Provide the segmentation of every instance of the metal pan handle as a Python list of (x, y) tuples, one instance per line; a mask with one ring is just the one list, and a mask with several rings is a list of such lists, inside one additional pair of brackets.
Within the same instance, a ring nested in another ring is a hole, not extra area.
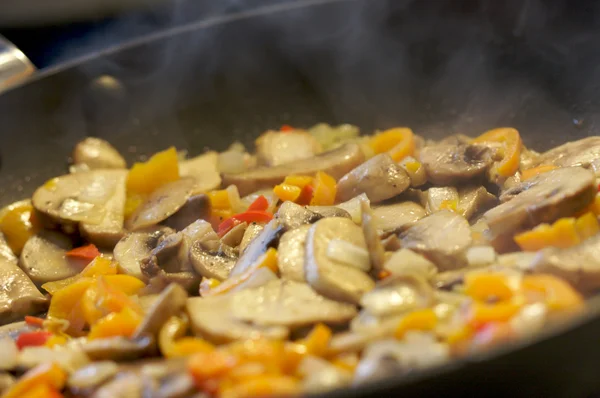
[(35, 66), (31, 62), (25, 55), (24, 53), (3, 37), (0, 35), (0, 93), (27, 80), (36, 70)]

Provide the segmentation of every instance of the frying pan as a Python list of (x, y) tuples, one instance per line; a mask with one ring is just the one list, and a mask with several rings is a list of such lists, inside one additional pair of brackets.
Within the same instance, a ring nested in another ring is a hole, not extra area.
[[(520, 129), (526, 145), (542, 150), (562, 142), (592, 135), (599, 120), (598, 72), (600, 28), (597, 6), (542, 2), (355, 0), (314, 0), (275, 5), (175, 28), (37, 75), (25, 84), (0, 95), (0, 205), (28, 196), (47, 179), (65, 173), (66, 159), (75, 143), (89, 134), (107, 139), (132, 161), (172, 145), (188, 149), (193, 156), (208, 147), (223, 150), (235, 139), (248, 144), (263, 130), (286, 124), (306, 127), (318, 122), (358, 124), (365, 132), (404, 124), (430, 139), (457, 132), (474, 135), (492, 127), (506, 125)], [(359, 387), (334, 392), (328, 396), (401, 396), (408, 397), (473, 396), (584, 397), (600, 389), (600, 304), (592, 299), (590, 312), (576, 322), (524, 341), (425, 372), (406, 375)]]

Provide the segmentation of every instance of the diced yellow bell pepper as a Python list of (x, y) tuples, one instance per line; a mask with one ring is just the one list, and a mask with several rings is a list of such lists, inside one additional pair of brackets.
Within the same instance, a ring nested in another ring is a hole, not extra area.
[(541, 224), (532, 230), (523, 232), (515, 235), (514, 240), (523, 251), (536, 251), (548, 246), (554, 242), (554, 232), (551, 226), (547, 224)]
[(138, 313), (129, 307), (125, 307), (119, 313), (111, 313), (100, 319), (96, 323), (91, 326), (88, 338), (91, 340), (101, 338), (114, 337), (118, 336), (131, 337), (143, 319)]
[(283, 184), (295, 186), (301, 189), (308, 185), (312, 184), (314, 179), (312, 176), (292, 175), (285, 177)]
[(214, 190), (216, 191), (211, 191), (207, 193), (207, 195), (211, 204), (211, 208), (221, 210), (227, 210), (231, 211), (231, 204), (228, 190)]
[(575, 222), (575, 227), (579, 236), (582, 241), (597, 234), (600, 230), (600, 226), (597, 217), (593, 212), (589, 212), (577, 218)]
[(552, 275), (546, 274), (536, 274), (534, 275), (524, 275), (521, 285), (526, 294), (528, 293), (541, 294), (549, 309), (557, 311), (580, 311), (585, 305), (583, 297), (570, 285), (562, 279)]
[(344, 353), (338, 355), (331, 359), (331, 364), (343, 370), (348, 371), (354, 373), (359, 362), (359, 356), (355, 353)]
[(134, 295), (138, 293), (144, 286), (145, 288), (145, 283), (139, 279), (135, 277), (130, 275), (125, 275), (120, 274), (116, 275), (104, 275), (100, 277), (105, 280), (108, 285), (128, 295)]
[(551, 165), (542, 165), (522, 171), (521, 176), (521, 181), (525, 181), (530, 179), (540, 174), (553, 170), (557, 168), (557, 166)]
[(0, 221), (0, 230), (5, 237), (7, 243), (15, 255), (19, 256), (27, 240), (41, 230), (41, 225), (37, 220), (32, 205), (28, 204), (21, 204), (10, 208)]
[(44, 345), (47, 347), (51, 348), (55, 346), (60, 346), (65, 344), (69, 341), (68, 336), (61, 334), (62, 335), (53, 334), (46, 342)]
[(458, 207), (458, 201), (456, 200), (443, 200), (440, 205), (440, 209), (441, 209), (450, 210), (448, 211), (456, 212)]
[(521, 307), (520, 303), (510, 300), (512, 301), (505, 301), (492, 304), (488, 304), (477, 301), (474, 301), (471, 306), (469, 325), (470, 325), (476, 328), (490, 322), (504, 322), (508, 321), (518, 312)]
[(99, 256), (93, 260), (78, 274), (72, 277), (57, 281), (49, 282), (42, 285), (42, 288), (52, 295), (57, 291), (73, 283), (83, 277), (93, 277), (101, 275), (113, 275), (117, 273), (117, 265), (107, 258)]
[(521, 138), (519, 132), (513, 128), (497, 128), (486, 132), (474, 139), (471, 143), (484, 143), (488, 142), (495, 143), (503, 143), (503, 159), (495, 164), (493, 167), (493, 171), (503, 177), (509, 177), (513, 175), (518, 171), (520, 163), (520, 157), (522, 146)]
[(22, 395), (19, 396), (19, 398), (63, 398), (64, 396), (54, 388), (47, 384), (39, 384), (34, 386), (29, 390)]
[(263, 339), (252, 339), (237, 341), (229, 344), (224, 350), (237, 358), (240, 364), (253, 363), (260, 363), (264, 368), (266, 372), (273, 374), (277, 374), (281, 373), (284, 366), (285, 358), (285, 342), (278, 340)]
[(165, 184), (179, 179), (179, 166), (176, 148), (172, 147), (154, 154), (148, 161), (134, 164), (128, 174), (126, 186), (128, 192), (137, 194), (146, 195), (151, 193), (161, 186)]
[(407, 162), (405, 165), (406, 168), (409, 172), (414, 173), (418, 172), (422, 165), (421, 163), (417, 161), (412, 161), (414, 162)]
[(187, 320), (176, 316), (172, 316), (164, 323), (159, 332), (158, 339), (158, 345), (162, 355), (168, 358), (173, 356), (171, 353), (172, 347), (176, 339), (183, 337), (186, 333), (188, 325)]
[(494, 298), (501, 301), (510, 300), (513, 295), (513, 290), (509, 287), (506, 276), (500, 273), (492, 273), (472, 272), (465, 275), (464, 290), (465, 294), (479, 301), (487, 301)]
[(144, 283), (134, 277), (126, 275), (109, 275), (107, 276), (99, 276), (94, 284), (87, 289), (81, 300), (81, 305), (84, 318), (89, 325), (92, 325), (102, 318), (109, 314), (122, 311), (124, 308), (129, 307), (141, 313), (141, 307), (127, 296), (137, 293)]
[(142, 203), (144, 203), (148, 196), (147, 194), (140, 194), (136, 193), (128, 192), (126, 198), (124, 210), (124, 216), (127, 220), (137, 209)]
[(316, 173), (314, 184), (314, 191), (312, 199), (310, 201), (310, 205), (315, 206), (330, 206), (334, 204), (337, 192), (337, 188), (336, 181), (333, 177), (324, 172), (320, 171)]
[(411, 129), (407, 128), (393, 128), (384, 131), (374, 136), (370, 141), (370, 146), (376, 154), (387, 152), (397, 162), (408, 156), (412, 156), (414, 154), (416, 145), (414, 135)]
[(245, 398), (261, 396), (294, 396), (301, 393), (301, 385), (298, 379), (289, 376), (277, 375), (261, 375), (263, 376), (249, 378), (244, 381), (230, 385), (225, 388), (220, 390), (218, 395), (222, 398)]
[(434, 329), (437, 324), (437, 317), (435, 313), (432, 309), (415, 310), (408, 314), (401, 320), (396, 329), (395, 333), (395, 337), (399, 339), (403, 338), (406, 332), (410, 330), (425, 331), (430, 331)]
[(187, 367), (189, 372), (195, 380), (197, 386), (202, 386), (203, 383), (223, 376), (238, 364), (238, 360), (235, 356), (223, 351), (214, 350), (214, 351), (196, 353), (188, 360)]
[(568, 218), (562, 218), (556, 221), (552, 226), (554, 233), (554, 241), (552, 246), (563, 248), (567, 248), (579, 244), (581, 240), (575, 226), (575, 218), (570, 217)]
[(290, 201), (295, 202), (300, 196), (302, 192), (302, 188), (297, 186), (283, 183), (275, 186), (273, 191), (278, 198), (282, 201)]
[(71, 321), (72, 315), (77, 303), (81, 301), (88, 288), (95, 284), (95, 280), (91, 278), (80, 278), (80, 279), (69, 285), (55, 292), (51, 300), (48, 312), (48, 318), (62, 319)]
[(312, 330), (312, 331), (300, 342), (306, 346), (306, 350), (308, 354), (316, 356), (325, 356), (328, 350), (329, 344), (333, 333), (330, 328), (323, 324), (319, 322)]
[[(32, 391), (35, 391), (36, 386), (45, 385), (55, 390), (62, 390), (67, 380), (67, 373), (59, 366), (55, 363), (44, 363), (32, 369), (19, 378), (17, 382), (13, 385), (2, 396), (2, 398), (21, 398)], [(30, 395), (33, 397), (37, 395)]]
[(179, 339), (173, 343), (169, 351), (168, 358), (179, 357), (184, 357), (192, 355), (197, 353), (204, 352), (209, 352), (215, 349), (214, 345), (200, 338), (190, 337), (184, 337)]

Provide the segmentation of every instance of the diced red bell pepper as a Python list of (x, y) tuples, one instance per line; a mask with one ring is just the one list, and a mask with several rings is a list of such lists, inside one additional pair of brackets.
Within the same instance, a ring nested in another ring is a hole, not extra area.
[(88, 244), (88, 245), (75, 248), (71, 250), (66, 253), (67, 257), (76, 258), (78, 259), (91, 261), (95, 258), (100, 255), (98, 248), (92, 244)]
[(219, 224), (217, 230), (218, 235), (220, 238), (222, 237), (229, 232), (232, 228), (241, 223), (241, 222), (237, 220), (233, 217), (230, 217)]
[(247, 210), (250, 211), (266, 211), (269, 205), (268, 201), (264, 195), (261, 195), (256, 199), (252, 203), (248, 208)]
[(297, 204), (307, 206), (305, 205), (309, 205), (314, 193), (314, 187), (311, 185), (306, 185), (302, 190), (301, 194), (300, 195), (296, 201)]
[(271, 221), (273, 217), (272, 213), (265, 211), (250, 211), (252, 210), (234, 215), (235, 216), (231, 217), (240, 222), (246, 222), (250, 223), (252, 222), (265, 223)]
[(24, 319), (26, 323), (27, 324), (31, 326), (42, 327), (45, 320), (42, 318), (31, 316), (25, 316), (25, 319)]
[(295, 130), (292, 126), (285, 124), (281, 126), (280, 129), (281, 132), (289, 132)]
[(48, 339), (52, 336), (52, 332), (42, 331), (35, 331), (33, 332), (26, 332), (22, 333), (17, 337), (16, 342), (17, 347), (21, 350), (25, 347), (32, 346), (40, 346), (45, 344)]

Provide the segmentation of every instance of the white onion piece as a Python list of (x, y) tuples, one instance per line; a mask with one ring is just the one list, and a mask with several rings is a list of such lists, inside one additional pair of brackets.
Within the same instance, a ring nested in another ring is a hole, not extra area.
[(510, 324), (513, 330), (520, 336), (528, 336), (541, 331), (544, 326), (548, 310), (546, 305), (543, 303), (534, 303), (524, 307), (510, 320)]
[(252, 289), (260, 287), (264, 285), (273, 280), (278, 279), (276, 275), (267, 267), (261, 267), (254, 271), (248, 279), (247, 279), (230, 290), (230, 292), (234, 292), (242, 290)]
[(336, 261), (363, 271), (367, 272), (371, 269), (370, 259), (368, 251), (364, 249), (346, 241), (338, 239), (334, 239), (329, 242), (326, 254), (329, 259)]
[(437, 268), (434, 263), (433, 263), (423, 256), (408, 249), (400, 249), (392, 254), (392, 256), (388, 259), (384, 265), (384, 269), (385, 269), (394, 275), (404, 275), (412, 273), (427, 279), (429, 279), (437, 274)]
[(220, 153), (219, 152), (217, 163), (218, 170), (222, 173), (239, 173), (245, 170), (245, 164), (244, 153), (236, 150), (230, 150)]
[(231, 185), (226, 188), (232, 209), (234, 213), (240, 213), (246, 211), (248, 206), (243, 203), (240, 197), (238, 189), (236, 185)]
[(2, 356), (2, 360), (0, 362), (0, 370), (12, 370), (17, 364), (18, 359), (19, 351), (15, 343), (12, 338), (8, 337), (0, 338), (0, 352)]
[(352, 221), (358, 225), (361, 225), (362, 219), (361, 202), (364, 201), (370, 206), (370, 202), (366, 194), (363, 193), (345, 202), (336, 205), (336, 207), (340, 208), (346, 211), (350, 214)]
[(496, 261), (497, 255), (493, 247), (489, 246), (476, 246), (468, 248), (466, 255), (469, 266), (479, 267), (491, 264)]
[(83, 389), (96, 387), (116, 374), (118, 373), (119, 367), (114, 361), (98, 361), (77, 370), (69, 377), (68, 384), (71, 387), (79, 389)]

